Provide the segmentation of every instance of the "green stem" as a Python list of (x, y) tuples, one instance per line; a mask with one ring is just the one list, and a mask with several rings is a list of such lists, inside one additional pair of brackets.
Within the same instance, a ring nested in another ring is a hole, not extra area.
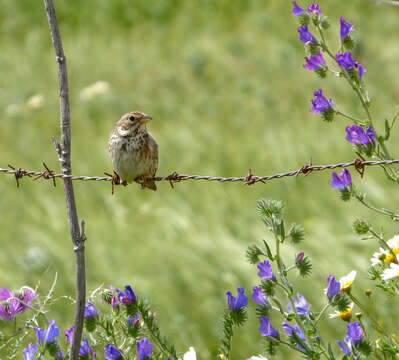
[(389, 338), (389, 336), (384, 329), (378, 322), (370, 313), (365, 307), (358, 299), (353, 296), (351, 292), (346, 293), (348, 294), (348, 295), (351, 299), (367, 316), (373, 323), (378, 331), (384, 335), (385, 337)]
[(358, 201), (371, 210), (372, 210), (376, 212), (390, 217), (392, 220), (399, 221), (399, 215), (396, 214), (388, 210), (382, 209), (377, 208), (367, 203), (364, 199), (365, 198), (361, 196), (356, 193), (355, 196)]
[(341, 111), (337, 110), (336, 113), (337, 115), (341, 115), (341, 116), (351, 120), (355, 122), (355, 123), (359, 125), (363, 125), (364, 127), (365, 123), (364, 122), (358, 119), (343, 113)]
[(315, 320), (314, 325), (315, 326), (316, 326), (322, 315), (323, 315), (330, 305), (330, 303), (327, 303), (320, 312)]

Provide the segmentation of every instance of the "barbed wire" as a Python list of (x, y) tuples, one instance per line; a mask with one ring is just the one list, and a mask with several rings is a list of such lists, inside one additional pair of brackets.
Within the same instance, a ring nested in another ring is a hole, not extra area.
[[(264, 176), (259, 176), (253, 175), (250, 168), (246, 176), (240, 177), (227, 177), (181, 174), (173, 171), (170, 175), (145, 178), (148, 181), (168, 181), (173, 188), (173, 184), (181, 181), (192, 180), (199, 180), (223, 182), (243, 182), (247, 185), (251, 185), (258, 182), (264, 183), (273, 179), (277, 179), (285, 177), (296, 176), (300, 174), (308, 175), (313, 172), (339, 168), (345, 168), (353, 166), (362, 177), (364, 173), (365, 167), (370, 166), (399, 164), (399, 160), (387, 160), (369, 161), (357, 158), (353, 161), (349, 162), (325, 165), (312, 165), (312, 159), (310, 159), (309, 164), (302, 166), (299, 169), (277, 174)], [(88, 176), (76, 176), (56, 173), (48, 168), (48, 167), (43, 161), (44, 171), (35, 171), (18, 168), (8, 164), (9, 168), (0, 168), (0, 173), (14, 175), (17, 187), (19, 187), (19, 179), (25, 177), (29, 177), (35, 180), (42, 178), (53, 181), (53, 186), (56, 186), (55, 178), (68, 178), (74, 181), (108, 181), (112, 182), (112, 193), (114, 190), (114, 185), (126, 185), (114, 171), (113, 175), (105, 173), (106, 177)]]

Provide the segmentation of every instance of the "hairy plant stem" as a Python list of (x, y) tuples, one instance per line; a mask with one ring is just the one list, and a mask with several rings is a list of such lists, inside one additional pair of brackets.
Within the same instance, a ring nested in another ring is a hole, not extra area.
[(320, 312), (314, 322), (314, 326), (316, 326), (318, 322), (321, 318), (321, 317), (329, 307), (330, 305), (330, 303), (327, 303)]
[(393, 220), (395, 221), (399, 221), (399, 215), (396, 214), (388, 210), (384, 209), (380, 209), (373, 206), (368, 203), (364, 200), (364, 197), (359, 195), (360, 194), (355, 193), (355, 196), (357, 200), (369, 209), (381, 214), (385, 215), (389, 217)]
[(363, 121), (353, 117), (341, 112), (342, 111), (337, 110), (336, 113), (336, 114), (346, 118), (353, 121), (354, 122), (359, 125), (362, 125), (363, 126), (367, 124), (363, 122)]

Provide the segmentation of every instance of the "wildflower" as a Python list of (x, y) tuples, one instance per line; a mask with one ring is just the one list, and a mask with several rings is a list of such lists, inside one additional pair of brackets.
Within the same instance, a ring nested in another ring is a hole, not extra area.
[(351, 125), (353, 126), (347, 126), (345, 130), (347, 134), (345, 138), (347, 141), (353, 144), (359, 144), (363, 145), (374, 144), (375, 138), (375, 134), (373, 128), (369, 126), (367, 128), (365, 133), (364, 129), (362, 127), (355, 125)]
[(355, 63), (355, 67), (358, 71), (358, 76), (360, 81), (362, 77), (366, 71), (360, 63), (356, 62)]
[(0, 318), (5, 321), (11, 321), (15, 315), (24, 313), (26, 309), (31, 308), (31, 301), (37, 296), (32, 289), (28, 287), (22, 287), (20, 290), (13, 293), (6, 287), (0, 288)]
[(257, 356), (251, 356), (253, 357), (246, 359), (249, 360), (266, 360), (268, 359), (260, 355)]
[(233, 311), (238, 311), (242, 309), (243, 307), (247, 306), (248, 300), (248, 299), (244, 294), (244, 288), (242, 287), (237, 287), (237, 297), (232, 296), (232, 294), (230, 291), (226, 292), (228, 303), (228, 307)]
[(341, 16), (340, 19), (340, 34), (341, 40), (343, 40), (348, 37), (349, 33), (353, 30), (354, 25), (349, 23), (345, 22), (344, 17)]
[(89, 318), (94, 318), (98, 317), (98, 311), (94, 305), (89, 300), (85, 308), (84, 314), (84, 318), (88, 319)]
[(126, 285), (125, 288), (125, 292), (122, 291), (118, 289), (116, 289), (116, 291), (118, 295), (118, 299), (120, 303), (122, 303), (127, 306), (135, 302), (136, 301), (136, 297), (131, 287), (132, 286)]
[(348, 189), (352, 186), (352, 182), (350, 174), (348, 170), (347, 169), (343, 169), (339, 177), (336, 172), (332, 172), (332, 177), (331, 186), (334, 188), (342, 190)]
[(322, 91), (320, 88), (319, 90), (314, 92), (314, 99), (311, 100), (312, 108), (312, 112), (315, 114), (322, 114), (323, 118), (327, 121), (332, 121), (334, 112), (332, 99), (328, 100), (323, 96)]
[[(295, 297), (292, 298), (296, 311), (298, 314), (299, 315), (305, 315), (309, 310), (310, 305), (307, 301), (302, 295), (298, 293), (297, 296), (298, 300), (295, 299)], [(288, 312), (293, 312), (291, 305), (288, 299), (287, 300), (287, 304), (286, 308)]]
[(299, 4), (295, 3), (297, 2), (295, 1), (292, 2), (293, 6), (292, 13), (294, 16), (300, 16), (305, 14), (304, 9), (303, 9), (297, 5)]
[(335, 278), (333, 275), (329, 275), (327, 279), (328, 285), (326, 290), (326, 294), (329, 301), (331, 302), (335, 296), (336, 295), (338, 294), (341, 288), (341, 286), (339, 282), (335, 280)]
[(64, 333), (66, 337), (66, 340), (68, 344), (71, 344), (73, 332), (74, 330), (74, 325), (72, 325), (69, 329), (65, 330)]
[(372, 266), (374, 266), (383, 262), (387, 264), (397, 261), (395, 256), (393, 255), (398, 255), (399, 253), (399, 235), (396, 235), (391, 239), (387, 241), (387, 244), (390, 249), (390, 251), (380, 248), (380, 252), (378, 252), (374, 253), (372, 259), (371, 257)]
[(319, 19), (322, 13), (320, 8), (318, 4), (316, 3), (309, 5), (307, 9), (310, 14), (313, 15), (313, 14), (316, 15)]
[(328, 316), (330, 317), (328, 318), (339, 318), (345, 321), (349, 321), (351, 319), (352, 315), (353, 308), (354, 304), (352, 302), (348, 307), (348, 308), (343, 311), (334, 310), (336, 311)]
[(137, 355), (138, 359), (143, 360), (145, 359), (152, 354), (153, 350), (153, 344), (151, 344), (147, 338), (142, 338), (137, 344)]
[(349, 274), (341, 278), (340, 279), (339, 281), (341, 285), (341, 291), (347, 291), (351, 289), (354, 280), (355, 280), (357, 273), (356, 271), (351, 271)]
[(55, 326), (55, 321), (51, 320), (46, 331), (44, 331), (39, 328), (34, 327), (34, 329), (38, 343), (41, 344), (46, 344), (55, 343), (56, 339), (59, 335), (59, 328)]
[(309, 70), (318, 71), (325, 71), (326, 64), (322, 54), (321, 54), (319, 50), (318, 54), (314, 55), (311, 55), (309, 58), (305, 57), (306, 64), (304, 65), (303, 65), (305, 69)]
[(336, 342), (340, 348), (341, 352), (348, 356), (350, 356), (350, 355), (352, 351), (352, 346), (349, 336), (345, 337), (344, 342), (342, 342), (338, 340)]
[(299, 264), (303, 261), (305, 253), (303, 251), (299, 253), (296, 256), (295, 261), (295, 263), (298, 267), (298, 263)]
[[(396, 263), (391, 263), (389, 268), (385, 269), (382, 274), (382, 279), (386, 281), (394, 278), (398, 278), (399, 276), (399, 265)], [(399, 257), (399, 256), (397, 256), (397, 261)]]
[(348, 330), (347, 331), (347, 335), (350, 339), (353, 344), (356, 345), (357, 345), (364, 336), (361, 326), (360, 322), (355, 322), (353, 323), (349, 323), (347, 326)]
[(264, 261), (257, 264), (257, 268), (259, 269), (258, 274), (259, 277), (263, 279), (266, 279), (275, 280), (275, 277), (273, 273), (272, 268), (270, 264), (267, 260)]
[(138, 325), (139, 321), (139, 313), (137, 313), (136, 316), (132, 317), (133, 316), (128, 316), (127, 321), (128, 327), (132, 327), (134, 325)]
[(350, 51), (348, 51), (343, 54), (341, 53), (337, 53), (336, 56), (336, 60), (339, 66), (341, 67), (351, 75), (353, 75), (350, 77), (356, 76), (355, 70), (359, 71), (357, 75), (359, 80), (361, 80), (361, 79), (364, 74), (366, 70), (364, 69), (362, 65), (353, 59)]
[(264, 295), (260, 287), (259, 286), (255, 286), (253, 287), (252, 300), (257, 304), (266, 304), (267, 300), (268, 300), (266, 296), (267, 295)]
[(104, 355), (106, 360), (113, 360), (122, 359), (122, 353), (116, 348), (112, 345), (111, 344), (107, 344), (104, 348)]
[[(292, 337), (294, 332), (296, 335), (296, 336), (304, 342), (306, 342), (306, 338), (304, 336), (302, 332), (297, 324), (293, 327), (286, 322), (285, 321), (282, 325), (284, 331), (287, 336)], [(304, 351), (304, 349), (299, 345), (297, 345), (297, 348), (302, 351)]]
[(30, 343), (27, 348), (23, 349), (23, 352), (24, 360), (32, 360), (39, 359), (40, 355), (39, 351), (38, 350), (38, 344), (34, 344)]
[(194, 348), (193, 347), (189, 347), (189, 350), (184, 354), (183, 359), (184, 360), (196, 360), (196, 352)]
[(309, 32), (308, 27), (306, 24), (303, 26), (298, 28), (297, 30), (300, 36), (299, 35), (299, 40), (305, 44), (315, 43), (316, 41), (316, 40), (313, 35)]
[(260, 324), (261, 324), (258, 330), (259, 332), (262, 336), (273, 337), (277, 339), (279, 338), (279, 335), (277, 331), (271, 324), (268, 317), (267, 316), (265, 317), (260, 317)]

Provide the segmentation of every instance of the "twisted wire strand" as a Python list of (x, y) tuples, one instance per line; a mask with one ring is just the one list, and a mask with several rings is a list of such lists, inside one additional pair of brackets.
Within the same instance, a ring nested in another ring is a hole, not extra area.
[[(223, 177), (185, 174), (181, 174), (174, 172), (166, 176), (160, 176), (149, 178), (146, 180), (177, 182), (189, 180), (200, 180), (224, 182), (244, 182), (249, 185), (258, 182), (263, 182), (284, 177), (295, 176), (302, 174), (307, 175), (312, 172), (340, 168), (345, 168), (353, 166), (358, 170), (363, 170), (367, 166), (386, 165), (399, 164), (399, 160), (391, 160), (369, 161), (357, 159), (356, 160), (349, 162), (325, 165), (306, 165), (296, 170), (262, 177), (253, 175), (250, 169), (246, 176), (242, 177)], [(79, 176), (60, 174), (55, 173), (48, 169), (46, 165), (46, 171), (32, 171), (19, 168), (15, 168), (9, 165), (10, 169), (4, 168), (0, 168), (0, 173), (14, 175), (18, 181), (18, 179), (26, 176), (30, 177), (35, 175), (35, 179), (42, 177), (46, 179), (64, 178), (68, 178), (75, 181), (114, 181), (112, 176), (99, 177), (93, 176)]]

